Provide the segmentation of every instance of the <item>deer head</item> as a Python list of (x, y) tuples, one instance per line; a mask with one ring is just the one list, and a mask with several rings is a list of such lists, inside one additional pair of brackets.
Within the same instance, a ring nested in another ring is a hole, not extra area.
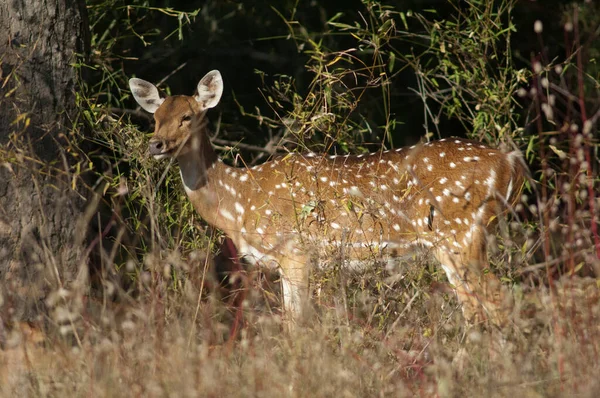
[(155, 126), (154, 134), (150, 141), (149, 148), (150, 154), (159, 159), (184, 156), (190, 151), (198, 148), (202, 143), (202, 137), (196, 135), (196, 139), (190, 140), (196, 132), (201, 132), (204, 119), (207, 110), (216, 106), (220, 100), (223, 90), (223, 81), (219, 71), (214, 70), (207, 73), (200, 81), (197, 86), (197, 92), (192, 96), (185, 96), (181, 95), (162, 98), (156, 86), (142, 79), (135, 78), (129, 79), (129, 86), (136, 101), (147, 112), (154, 114)]

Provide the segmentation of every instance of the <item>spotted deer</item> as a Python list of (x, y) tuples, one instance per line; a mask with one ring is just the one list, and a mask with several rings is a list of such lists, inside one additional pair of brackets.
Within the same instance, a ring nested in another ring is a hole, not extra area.
[(478, 142), (461, 139), (445, 139), (403, 148), (356, 155), (331, 156), (313, 153), (290, 153), (254, 167), (234, 168), (223, 163), (212, 148), (207, 129), (206, 112), (220, 101), (223, 89), (222, 75), (215, 69), (200, 79), (195, 96), (178, 95), (162, 98), (154, 84), (133, 77), (129, 83), (134, 98), (143, 109), (154, 114), (155, 130), (149, 144), (149, 153), (158, 159), (176, 158), (184, 188), (195, 209), (206, 222), (222, 230), (235, 244), (241, 256), (250, 262), (277, 268), (281, 275), (284, 312), (294, 318), (301, 310), (307, 298), (310, 264), (332, 255), (338, 255), (342, 264), (398, 257), (417, 246), (428, 248), (439, 261), (457, 295), (468, 324), (488, 320), (496, 324), (504, 323), (508, 309), (502, 287), (496, 276), (487, 270), (486, 233), (499, 215), (515, 202), (525, 178), (519, 151), (504, 153)]

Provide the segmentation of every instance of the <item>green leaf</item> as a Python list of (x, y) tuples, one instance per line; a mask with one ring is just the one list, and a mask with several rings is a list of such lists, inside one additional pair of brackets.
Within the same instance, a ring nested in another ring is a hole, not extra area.
[(388, 65), (388, 70), (391, 72), (393, 72), (395, 63), (396, 56), (395, 58), (395, 53), (391, 52), (389, 56)]

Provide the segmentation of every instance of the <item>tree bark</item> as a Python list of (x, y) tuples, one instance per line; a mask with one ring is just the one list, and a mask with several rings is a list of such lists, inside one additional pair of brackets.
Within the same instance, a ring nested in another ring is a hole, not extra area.
[(0, 276), (0, 320), (8, 316), (31, 319), (40, 314), (49, 293), (59, 291), (64, 292), (82, 269), (82, 248), (85, 230), (77, 229), (77, 221), (86, 204), (86, 194), (75, 191), (82, 186), (79, 174), (73, 173), (74, 165), (82, 158), (79, 154), (83, 133), (78, 131), (75, 125), (78, 115), (76, 103), (80, 69), (73, 66), (85, 57), (89, 48), (89, 28), (84, 0), (9, 0), (0, 2)]

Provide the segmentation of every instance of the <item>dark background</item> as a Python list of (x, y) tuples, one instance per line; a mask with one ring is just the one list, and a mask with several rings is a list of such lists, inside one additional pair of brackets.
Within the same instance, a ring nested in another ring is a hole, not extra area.
[[(224, 76), (225, 90), (220, 106), (222, 137), (258, 145), (265, 144), (267, 134), (255, 119), (243, 116), (239, 107), (250, 113), (258, 106), (264, 116), (274, 117), (260, 88), (270, 85), (277, 75), (286, 75), (293, 78), (297, 92), (304, 95), (314, 75), (306, 70), (305, 65), (310, 55), (298, 49), (298, 43), (290, 35), (290, 30), (283, 19), (297, 21), (307, 33), (314, 40), (321, 40), (324, 46), (331, 50), (341, 50), (357, 45), (349, 35), (333, 35), (325, 22), (337, 14), (341, 14), (337, 21), (351, 24), (365, 16), (365, 5), (359, 1), (270, 1), (154, 1), (151, 6), (159, 8), (171, 7), (183, 11), (200, 10), (194, 21), (183, 27), (183, 41), (175, 34), (165, 40), (159, 38), (178, 28), (178, 19), (162, 13), (141, 8), (124, 9), (121, 2), (114, 2), (114, 11), (103, 14), (101, 19), (94, 13), (95, 2), (106, 10), (105, 3), (91, 1), (90, 5), (92, 26), (96, 35), (105, 35), (106, 42), (116, 38), (111, 59), (99, 59), (104, 54), (95, 54), (97, 61), (108, 64), (115, 71), (122, 70), (127, 77), (136, 76), (155, 83), (169, 76), (164, 83), (176, 94), (191, 94), (200, 78), (211, 69), (219, 69)], [(518, 32), (513, 34), (511, 46), (516, 68), (530, 68), (531, 61), (543, 53), (547, 60), (564, 54), (563, 15), (571, 3), (554, 0), (539, 1), (518, 1), (512, 15)], [(415, 143), (425, 132), (423, 126), (423, 103), (409, 88), (417, 87), (413, 72), (409, 67), (392, 78), (391, 100), (393, 117), (400, 123), (393, 132), (395, 146)], [(396, 11), (428, 12), (432, 20), (455, 19), (460, 10), (468, 8), (466, 2), (441, 1), (391, 1), (384, 3)], [(380, 103), (379, 92), (361, 99), (358, 110), (372, 121), (372, 126), (381, 126), (385, 121), (386, 114)], [(454, 120), (441, 118), (440, 131), (443, 136), (465, 136), (465, 128)], [(401, 53), (428, 45), (427, 41), (396, 40), (393, 44), (395, 50)], [(533, 33), (533, 23), (540, 19), (544, 24), (544, 43)], [(156, 32), (157, 36), (143, 36), (152, 45), (147, 45), (132, 33), (131, 26), (138, 32)], [(381, 142), (381, 134), (375, 130), (374, 136), (366, 138), (367, 144)], [(130, 97), (120, 105), (127, 108), (136, 106)], [(408, 26), (412, 33), (418, 33), (419, 26)], [(126, 24), (122, 21), (124, 12), (130, 17)], [(126, 81), (120, 81), (122, 89), (127, 90)], [(265, 72), (265, 79), (255, 71)], [(101, 95), (97, 98), (102, 101), (108, 99)], [(133, 120), (142, 124), (144, 120)]]

